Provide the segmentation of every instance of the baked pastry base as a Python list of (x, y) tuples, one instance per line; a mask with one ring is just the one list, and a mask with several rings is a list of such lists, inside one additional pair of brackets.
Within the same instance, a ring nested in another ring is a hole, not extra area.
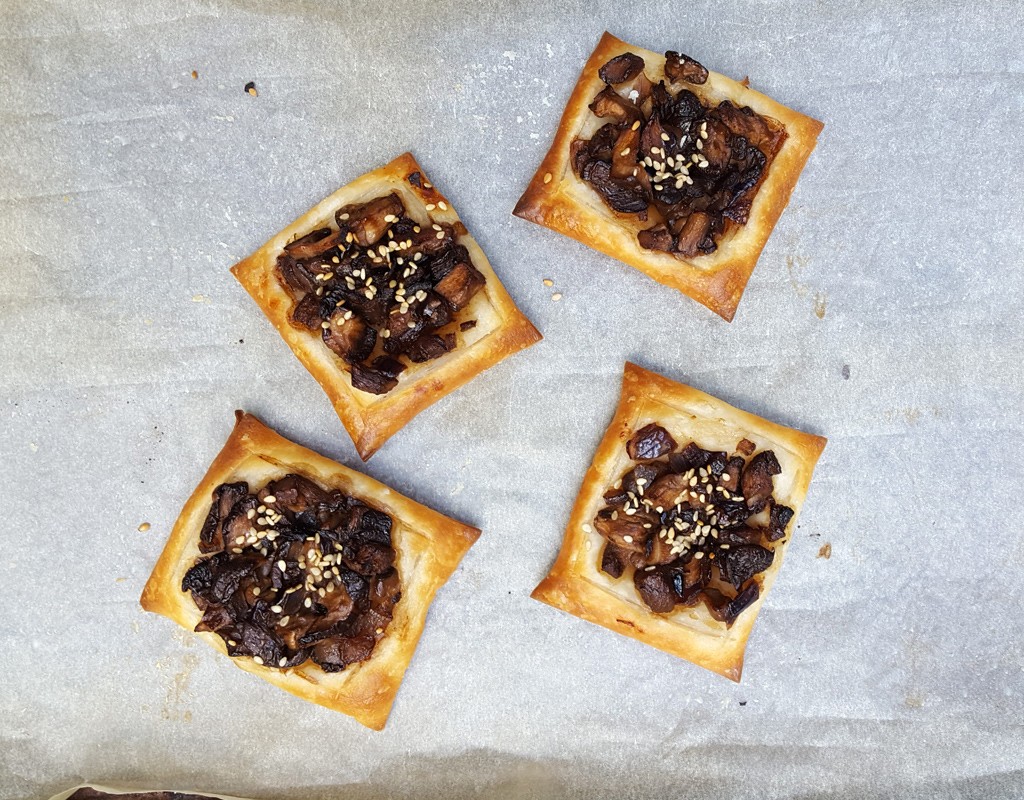
[[(628, 363), (625, 367), (620, 404), (587, 472), (554, 567), (530, 596), (588, 621), (646, 643), (736, 681), (740, 680), (746, 643), (761, 606), (778, 573), (810, 483), (812, 471), (826, 443), (824, 438), (782, 426), (735, 408), (714, 397)], [(599, 569), (605, 539), (595, 531), (585, 532), (582, 525), (591, 523), (599, 510), (606, 505), (602, 494), (632, 465), (624, 446), (635, 431), (652, 421), (667, 429), (681, 447), (692, 440), (705, 449), (732, 452), (743, 437), (755, 443), (757, 450), (773, 449), (783, 471), (774, 478), (775, 500), (795, 510), (786, 537), (775, 544), (773, 564), (762, 574), (760, 598), (740, 614), (731, 628), (713, 618), (702, 602), (691, 608), (679, 607), (671, 614), (655, 614), (643, 603), (628, 573), (616, 580)]]
[(276, 260), (286, 244), (319, 227), (335, 227), (334, 212), (343, 205), (362, 203), (395, 191), (403, 200), (408, 216), (424, 226), (436, 222), (456, 225), (461, 220), (449, 201), (435, 188), (413, 156), (407, 152), (385, 166), (364, 175), (335, 192), (268, 241), (253, 254), (230, 269), (327, 394), (354, 443), (361, 458), (365, 460), (418, 413), (506, 357), (539, 341), (543, 337), (510, 298), (477, 242), (467, 232), (455, 240), (468, 249), (474, 267), (486, 277), (486, 284), (456, 318), (478, 322), (472, 330), (457, 333), (457, 349), (426, 363), (410, 364), (399, 377), (397, 387), (381, 396), (353, 388), (348, 365), (326, 346), (319, 336), (292, 323), (290, 317), (295, 302), (276, 269)]
[[(358, 498), (393, 517), (392, 539), (403, 595), (394, 608), (394, 617), (369, 659), (337, 673), (326, 673), (310, 660), (292, 670), (261, 666), (249, 657), (230, 657), (233, 664), (297, 696), (351, 716), (371, 729), (382, 730), (424, 626), (427, 610), (437, 590), (445, 583), (481, 531), (439, 514), (363, 474), (347, 468), (278, 435), (253, 416), (236, 411), (237, 421), (231, 436), (187, 502), (140, 598), (143, 608), (165, 616), (192, 632), (203, 615), (190, 594), (181, 590), (183, 576), (201, 554), (198, 547), (199, 536), (215, 488), (225, 482), (245, 480), (254, 488), (293, 472)], [(194, 634), (227, 656), (226, 643), (213, 632)]]
[(597, 71), (613, 57), (629, 52), (643, 57), (647, 74), (655, 84), (664, 78), (665, 56), (627, 44), (606, 32), (587, 62), (564, 111), (552, 145), (512, 213), (566, 235), (638, 269), (654, 279), (684, 293), (731, 322), (743, 292), (761, 252), (784, 209), (823, 127), (822, 123), (786, 107), (736, 81), (711, 71), (705, 85), (681, 84), (707, 104), (716, 105), (727, 99), (739, 107), (748, 106), (761, 116), (773, 118), (784, 125), (788, 136), (771, 164), (753, 202), (748, 221), (743, 225), (731, 224), (719, 241), (719, 247), (713, 254), (685, 259), (639, 246), (636, 232), (649, 226), (632, 215), (617, 213), (606, 205), (596, 191), (574, 173), (570, 163), (570, 144), (579, 137), (589, 138), (603, 123), (587, 107), (605, 86)]

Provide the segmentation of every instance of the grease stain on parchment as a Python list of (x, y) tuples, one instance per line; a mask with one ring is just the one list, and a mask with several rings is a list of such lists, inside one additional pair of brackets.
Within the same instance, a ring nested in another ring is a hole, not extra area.
[(888, 409), (883, 412), (883, 416), (886, 421), (893, 421), (902, 420), (911, 425), (916, 425), (922, 418), (927, 417), (937, 418), (942, 416), (942, 410), (936, 406), (912, 406), (902, 408)]
[[(786, 257), (786, 264), (790, 282), (798, 298), (806, 298), (812, 294), (812, 287), (800, 281), (800, 275), (808, 263), (808, 258), (798, 255)], [(825, 318), (827, 306), (827, 295), (822, 291), (813, 289), (813, 313), (820, 320)]]
[(165, 697), (160, 713), (162, 720), (192, 722), (192, 712), (187, 706), (192, 671), (199, 663), (198, 656), (194, 653), (189, 652), (179, 656), (167, 657), (156, 662), (157, 667), (168, 682)]

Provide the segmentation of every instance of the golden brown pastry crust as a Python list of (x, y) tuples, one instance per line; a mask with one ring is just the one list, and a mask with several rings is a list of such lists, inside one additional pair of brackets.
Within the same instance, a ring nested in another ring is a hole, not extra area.
[[(294, 669), (276, 669), (259, 665), (248, 657), (231, 657), (233, 664), (301, 698), (349, 715), (368, 727), (382, 730), (423, 628), (427, 610), (438, 588), (444, 584), (481, 533), (478, 529), (457, 522), (403, 496), (372, 478), (343, 466), (278, 435), (253, 416), (237, 412), (237, 420), (232, 434), (187, 502), (140, 598), (143, 608), (166, 616), (192, 632), (203, 616), (189, 593), (181, 590), (183, 576), (200, 555), (198, 544), (200, 530), (210, 506), (213, 490), (222, 483), (243, 480), (257, 487), (293, 471), (328, 487), (335, 488), (389, 514), (393, 519), (392, 537), (403, 595), (394, 608), (394, 617), (369, 659), (337, 673), (326, 673), (310, 661)], [(225, 642), (213, 632), (195, 634), (226, 656)]]
[[(459, 317), (478, 320), (475, 328), (458, 334), (456, 350), (426, 363), (412, 364), (399, 376), (397, 388), (381, 396), (355, 390), (345, 364), (316, 335), (292, 323), (289, 316), (295, 303), (276, 270), (276, 260), (286, 244), (318, 227), (334, 227), (334, 211), (347, 204), (364, 202), (394, 191), (400, 195), (410, 216), (425, 225), (431, 221), (455, 225), (461, 220), (449, 201), (431, 184), (425, 172), (410, 153), (405, 153), (385, 166), (364, 175), (335, 192), (268, 241), (259, 250), (233, 267), (232, 271), (298, 357), (323, 388), (353, 440), (360, 457), (365, 460), (418, 413), (506, 357), (539, 341), (543, 337), (510, 298), (480, 247), (467, 232), (455, 240), (468, 249), (474, 266), (486, 277), (486, 284)], [(407, 179), (416, 172), (421, 176), (418, 187)], [(436, 206), (428, 212), (427, 203)]]
[[(687, 660), (736, 681), (740, 679), (746, 642), (761, 606), (779, 570), (816, 464), (827, 439), (788, 428), (735, 408), (714, 397), (627, 362), (619, 406), (587, 472), (575, 504), (557, 561), (531, 597)], [(760, 599), (741, 613), (731, 628), (713, 619), (703, 604), (666, 614), (655, 614), (644, 604), (627, 574), (617, 581), (599, 569), (604, 539), (597, 533), (583, 531), (605, 504), (603, 494), (631, 465), (624, 446), (635, 431), (653, 421), (666, 428), (680, 445), (693, 441), (703, 448), (731, 452), (743, 437), (755, 443), (758, 450), (773, 449), (783, 471), (774, 478), (776, 499), (796, 512), (785, 537), (776, 544), (773, 564), (763, 573)]]
[(659, 282), (683, 292), (731, 322), (740, 299), (761, 252), (783, 210), (823, 127), (822, 123), (786, 107), (736, 81), (711, 71), (705, 85), (686, 84), (686, 88), (708, 103), (729, 100), (736, 106), (748, 106), (760, 115), (777, 120), (785, 126), (788, 137), (770, 165), (766, 176), (755, 197), (746, 225), (732, 225), (713, 254), (683, 260), (666, 253), (645, 249), (637, 242), (637, 232), (644, 227), (633, 215), (620, 214), (607, 207), (596, 192), (575, 174), (569, 162), (571, 143), (592, 116), (588, 106), (605, 85), (597, 71), (613, 57), (629, 51), (644, 58), (646, 74), (656, 83), (664, 77), (665, 56), (627, 44), (606, 32), (585, 66), (563, 114), (553, 144), (514, 210), (513, 214), (562, 233), (637, 268)]

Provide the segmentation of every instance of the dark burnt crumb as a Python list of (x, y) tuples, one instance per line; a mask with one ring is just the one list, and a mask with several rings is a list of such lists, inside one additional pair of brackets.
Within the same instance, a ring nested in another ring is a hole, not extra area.
[(182, 590), (190, 593), (203, 615), (195, 630), (215, 633), (224, 640), (229, 655), (250, 657), (258, 665), (278, 669), (292, 668), (311, 660), (327, 672), (336, 672), (369, 657), (391, 621), (395, 604), (401, 599), (401, 586), (391, 539), (392, 517), (338, 491), (327, 489), (299, 475), (288, 474), (255, 491), (244, 482), (219, 485), (213, 494), (212, 503), (200, 540), (202, 555), (183, 577)]
[(240, 338), (238, 341), (239, 344), (244, 344), (244, 338)]
[(739, 705), (742, 707), (746, 706), (747, 705), (747, 701), (739, 701)]
[(841, 373), (843, 380), (849, 380), (851, 375), (850, 366), (846, 364), (842, 368)]
[[(746, 438), (737, 443), (737, 455), (706, 449), (691, 441), (680, 450), (667, 428), (651, 422), (633, 433), (624, 445), (633, 465), (604, 492), (605, 505), (583, 529), (584, 533), (598, 532), (605, 540), (599, 569), (615, 580), (631, 573), (639, 597), (654, 613), (669, 613), (679, 606), (689, 607), (703, 602), (714, 618), (729, 625), (759, 597), (761, 576), (774, 562), (774, 543), (784, 538), (795, 512), (774, 500), (773, 476), (782, 471), (772, 450), (755, 453), (755, 444)], [(767, 526), (758, 513), (770, 505)]]
[(247, 94), (254, 97), (258, 96), (257, 90), (254, 82), (250, 82), (245, 85), (244, 90)]
[[(438, 358), (457, 348), (460, 334), (475, 326), (476, 320), (459, 320), (459, 316), (486, 283), (486, 277), (474, 267), (468, 250), (457, 241), (466, 231), (460, 224), (422, 223), (408, 215), (402, 196), (395, 192), (366, 201), (336, 209), (332, 219), (286, 243), (277, 260), (277, 275), (293, 299), (290, 317), (292, 324), (320, 337), (325, 345), (346, 367), (355, 388), (373, 394), (385, 394), (398, 386), (398, 376), (412, 363), (421, 363)], [(412, 185), (430, 187), (418, 170), (406, 178)], [(425, 208), (447, 210), (447, 202), (440, 201)]]
[(616, 57), (600, 67), (599, 75), (605, 84), (588, 108), (605, 123), (588, 140), (576, 139), (570, 144), (570, 163), (576, 175), (591, 186), (614, 212), (634, 216), (644, 227), (636, 233), (641, 248), (668, 253), (684, 260), (714, 253), (732, 226), (746, 224), (755, 196), (773, 159), (786, 139), (786, 131), (780, 122), (756, 115), (750, 108), (737, 108), (728, 101), (717, 103), (693, 93), (708, 80), (708, 71), (691, 57), (670, 51), (666, 55), (665, 80), (654, 85), (645, 72), (643, 59), (629, 52)]
[(407, 179), (410, 184), (418, 188), (422, 188), (422, 177), (420, 171), (415, 171), (408, 176)]

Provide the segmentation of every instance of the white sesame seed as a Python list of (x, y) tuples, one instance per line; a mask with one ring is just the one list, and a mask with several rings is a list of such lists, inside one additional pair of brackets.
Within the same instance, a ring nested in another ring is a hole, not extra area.
[(546, 184), (550, 183), (553, 177), (551, 173), (549, 172), (544, 175), (543, 182)]
[(440, 209), (440, 210), (444, 211), (448, 209), (448, 208), (447, 204), (443, 201), (441, 201), (437, 204)]
[(585, 523), (581, 526), (583, 531), (587, 533), (591, 533), (593, 529), (591, 525)]
[(253, 660), (256, 664), (261, 665), (265, 664), (262, 658), (258, 656), (254, 656)]
[(427, 211), (431, 211), (435, 209), (436, 208), (435, 204), (431, 203), (425, 205), (425, 207)]
[(623, 535), (623, 541), (627, 543), (628, 544), (633, 542), (633, 537), (629, 535), (625, 535), (624, 537)]

